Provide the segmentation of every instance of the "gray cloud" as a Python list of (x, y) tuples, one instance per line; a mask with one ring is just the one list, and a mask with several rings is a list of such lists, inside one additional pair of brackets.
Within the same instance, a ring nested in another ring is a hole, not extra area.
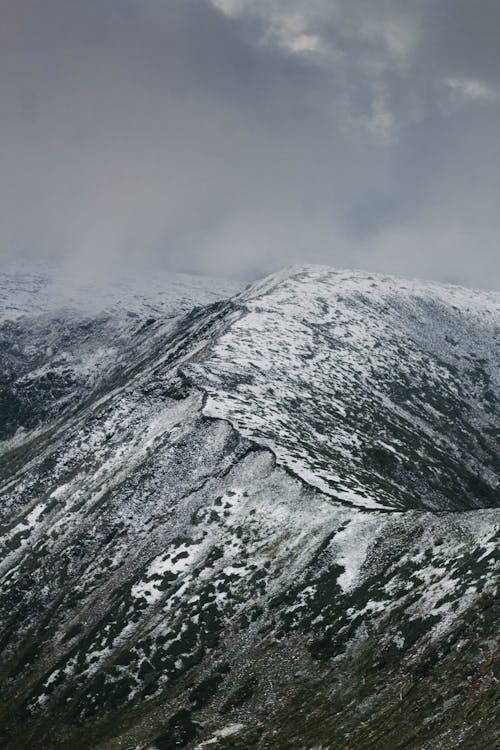
[(500, 80), (500, 7), (495, 0), (425, 0), (412, 4), (397, 0), (116, 0), (3, 0), (0, 16), (0, 256), (51, 254), (79, 273), (112, 273), (116, 265), (160, 265), (175, 269), (248, 278), (293, 262), (318, 262), (410, 274), (500, 288), (499, 234)]

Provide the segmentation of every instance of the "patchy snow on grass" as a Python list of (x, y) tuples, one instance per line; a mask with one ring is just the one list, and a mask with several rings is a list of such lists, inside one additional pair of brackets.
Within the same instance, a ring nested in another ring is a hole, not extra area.
[[(470, 420), (489, 420), (489, 403), (478, 399), (477, 377), (488, 378), (500, 385), (499, 352), (491, 347), (495, 331), (500, 325), (500, 295), (367, 273), (298, 266), (275, 275), (250, 287), (235, 298), (237, 314), (204, 361), (186, 366), (186, 370), (207, 394), (206, 415), (229, 420), (240, 433), (272, 449), (279, 463), (335, 501), (370, 510), (433, 506), (431, 474), (446, 470), (447, 455), (462, 462), (472, 449), (466, 431), (436, 430), (436, 424), (448, 419), (448, 413), (462, 411), (466, 420), (472, 403), (479, 413)], [(399, 469), (410, 465), (427, 467), (429, 492), (413, 481), (404, 486)], [(486, 461), (483, 470), (490, 483), (494, 478)]]

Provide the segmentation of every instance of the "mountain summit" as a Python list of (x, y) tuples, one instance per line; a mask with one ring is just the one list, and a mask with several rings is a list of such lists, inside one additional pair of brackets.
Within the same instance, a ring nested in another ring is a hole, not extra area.
[(323, 267), (293, 267), (254, 285), (234, 299), (238, 310), (227, 333), (218, 340), (212, 351), (195, 370), (200, 383), (209, 396), (206, 413), (231, 420), (240, 432), (272, 448), (280, 463), (337, 500), (362, 507), (457, 509), (500, 506), (500, 455), (498, 450), (500, 415), (500, 295), (355, 272), (341, 272)]
[[(3, 276), (0, 475), (0, 606), (1, 644), (0, 737), (6, 750), (219, 748), (277, 750), (305, 748), (487, 750), (498, 743), (498, 551), (500, 491), (500, 294), (358, 272), (300, 265), (243, 288), (171, 275), (154, 300), (127, 287), (92, 314), (84, 305), (41, 305), (35, 316), (26, 305), (14, 314), (15, 289), (31, 280)], [(44, 300), (45, 281), (37, 277), (32, 286)]]

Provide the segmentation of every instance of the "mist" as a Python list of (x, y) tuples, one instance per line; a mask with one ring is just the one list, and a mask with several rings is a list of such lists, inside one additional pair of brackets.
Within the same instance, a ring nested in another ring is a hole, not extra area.
[(3, 0), (0, 12), (0, 262), (5, 265), (21, 256), (36, 264), (49, 257), (67, 275), (102, 278), (130, 269), (134, 273), (157, 268), (250, 280), (291, 263), (320, 263), (436, 279), (500, 289), (499, 233), (500, 95), (500, 6), (496, 0), (425, 0), (412, 4), (397, 0), (336, 0), (304, 2), (272, 0), (84, 0)]

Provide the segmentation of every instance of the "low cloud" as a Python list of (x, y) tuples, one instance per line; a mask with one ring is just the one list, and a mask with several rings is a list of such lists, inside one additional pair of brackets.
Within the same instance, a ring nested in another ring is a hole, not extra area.
[(500, 7), (496, 0), (425, 0), (412, 4), (397, 0), (309, 0), (116, 0), (69, 3), (64, 0), (3, 0), (0, 29), (0, 257), (50, 255), (81, 273), (113, 274), (119, 266), (161, 266), (178, 270), (249, 278), (295, 262), (316, 262), (409, 274), (499, 288), (498, 237), (500, 233), (498, 163), (500, 152)]

